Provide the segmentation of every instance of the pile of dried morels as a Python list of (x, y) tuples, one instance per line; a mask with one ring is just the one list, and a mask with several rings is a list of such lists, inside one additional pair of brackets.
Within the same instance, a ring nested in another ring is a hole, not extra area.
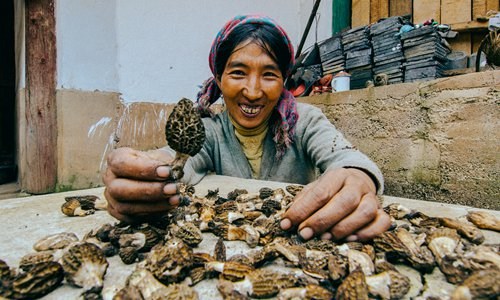
[[(409, 277), (399, 271), (396, 265), (406, 264), (422, 274), (430, 273), (437, 268), (455, 288), (450, 295), (440, 295), (452, 299), (497, 299), (500, 295), (500, 244), (488, 245), (483, 243), (484, 237), (479, 228), (500, 231), (500, 221), (487, 213), (470, 211), (467, 222), (458, 219), (430, 217), (397, 204), (388, 205), (385, 209), (393, 218), (393, 228), (368, 243), (349, 242), (345, 243), (317, 240), (302, 242), (296, 235), (280, 230), (279, 223), (282, 214), (302, 187), (290, 184), (286, 190), (263, 188), (257, 193), (250, 193), (245, 190), (234, 190), (224, 198), (215, 190), (202, 197), (194, 196), (194, 189), (187, 187), (181, 189), (192, 199), (189, 203), (173, 211), (163, 219), (151, 224), (106, 224), (91, 232), (80, 242), (73, 234), (61, 234), (47, 237), (35, 245), (36, 253), (27, 255), (20, 261), (20, 271), (15, 272), (4, 263), (0, 263), (2, 285), (0, 295), (9, 298), (20, 299), (41, 297), (58, 287), (65, 278), (68, 283), (82, 288), (82, 299), (99, 299), (107, 266), (106, 256), (118, 255), (125, 264), (137, 263), (135, 270), (128, 277), (125, 286), (115, 294), (113, 299), (199, 299), (193, 286), (206, 279), (216, 279), (218, 290), (224, 299), (271, 298), (288, 299), (400, 299), (407, 294), (411, 285)], [(227, 257), (225, 241), (243, 241), (252, 249), (247, 253)], [(203, 233), (212, 233), (220, 238), (210, 253), (198, 251), (197, 246), (203, 239)]]

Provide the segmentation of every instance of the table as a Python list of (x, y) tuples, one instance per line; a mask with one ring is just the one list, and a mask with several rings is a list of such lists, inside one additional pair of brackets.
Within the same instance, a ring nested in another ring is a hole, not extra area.
[[(67, 196), (86, 195), (95, 195), (104, 199), (103, 193), (104, 187), (20, 198), (0, 200), (0, 223), (2, 227), (0, 234), (0, 258), (8, 263), (12, 267), (17, 267), (20, 258), (27, 253), (34, 252), (32, 247), (35, 242), (47, 235), (62, 232), (73, 232), (81, 239), (90, 230), (98, 228), (103, 224), (108, 223), (114, 224), (116, 220), (104, 211), (98, 211), (92, 215), (84, 217), (68, 217), (62, 214), (60, 208)], [(246, 189), (250, 192), (256, 192), (263, 186), (272, 188), (285, 187), (286, 183), (252, 180), (214, 175), (208, 175), (195, 187), (197, 195), (205, 195), (208, 190), (219, 189), (219, 193), (224, 196), (235, 188)], [(450, 217), (458, 217), (466, 215), (467, 211), (480, 209), (463, 206), (393, 197), (383, 195), (384, 206), (393, 203), (399, 203), (409, 208), (413, 208), (431, 216)], [(135, 266), (123, 264), (118, 256), (108, 258), (110, 265), (107, 272), (103, 292), (103, 299), (111, 299), (115, 292), (124, 285), (126, 277), (131, 273)], [(42, 299), (77, 299), (83, 290), (64, 284)], [(201, 281), (195, 288), (204, 299), (221, 299), (215, 287), (216, 279)], [(243, 253), (249, 249), (244, 242), (234, 241), (226, 243), (228, 257), (237, 253)], [(197, 250), (213, 250), (217, 238), (208, 232)], [(436, 284), (435, 289), (452, 289), (450, 285), (442, 282), (441, 274), (430, 274), (429, 281)], [(500, 233), (489, 231), (484, 231), (486, 239), (485, 243), (500, 243)], [(488, 211), (500, 219), (500, 211)], [(418, 289), (418, 281), (414, 284)]]

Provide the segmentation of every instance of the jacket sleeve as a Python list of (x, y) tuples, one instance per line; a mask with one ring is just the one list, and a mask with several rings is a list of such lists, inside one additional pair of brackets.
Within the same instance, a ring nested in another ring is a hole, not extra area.
[(306, 125), (298, 128), (297, 137), (307, 155), (319, 170), (321, 174), (330, 169), (343, 168), (356, 168), (365, 171), (374, 181), (377, 187), (377, 194), (383, 194), (384, 182), (383, 176), (377, 165), (367, 156), (360, 151), (347, 140), (326, 117), (319, 108), (308, 105), (301, 115), (300, 113), (301, 123)]

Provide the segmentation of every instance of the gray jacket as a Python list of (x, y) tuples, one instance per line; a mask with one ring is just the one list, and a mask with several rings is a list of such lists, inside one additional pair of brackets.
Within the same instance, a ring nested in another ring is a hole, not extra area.
[[(318, 174), (323, 174), (326, 170), (345, 167), (354, 167), (366, 171), (376, 182), (378, 193), (383, 193), (383, 177), (378, 167), (365, 155), (352, 146), (318, 108), (308, 104), (298, 103), (298, 113), (299, 117), (296, 128), (296, 137), (294, 142), (287, 150), (280, 161), (275, 158), (276, 153), (271, 131), (268, 132), (264, 140), (263, 153), (260, 172), (258, 179), (291, 183), (306, 184), (315, 180)], [(193, 184), (197, 183), (209, 172), (213, 172), (218, 175), (223, 175), (244, 178), (252, 178), (251, 168), (235, 135), (233, 126), (229, 119), (226, 110), (212, 118), (203, 118), (206, 134), (206, 140), (204, 146), (198, 154), (188, 159), (184, 169), (185, 173), (183, 181)]]

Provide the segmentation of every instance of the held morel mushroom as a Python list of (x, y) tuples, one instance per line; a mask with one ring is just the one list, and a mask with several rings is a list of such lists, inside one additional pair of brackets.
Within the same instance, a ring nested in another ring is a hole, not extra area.
[(205, 129), (200, 115), (189, 99), (183, 98), (175, 106), (166, 123), (165, 131), (167, 143), (172, 149), (176, 151), (176, 156), (172, 166), (172, 177), (176, 180), (178, 180), (184, 176), (183, 169), (184, 165), (189, 157), (197, 154), (201, 149), (205, 140)]

